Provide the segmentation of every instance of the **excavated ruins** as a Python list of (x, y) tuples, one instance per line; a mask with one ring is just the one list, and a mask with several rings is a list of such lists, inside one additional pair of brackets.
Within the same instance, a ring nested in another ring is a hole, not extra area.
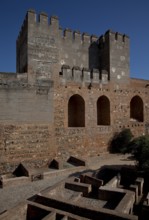
[(24, 180), (31, 183), (35, 181), (42, 181), (45, 179), (49, 179), (49, 184), (51, 176), (55, 177), (59, 175), (65, 174), (65, 178), (62, 180), (51, 186), (47, 187), (26, 200), (22, 201), (15, 206), (7, 210), (2, 210), (0, 217), (1, 220), (57, 220), (61, 219), (77, 220), (82, 219), (121, 220), (136, 220), (140, 219), (144, 220), (148, 219), (149, 213), (149, 195), (144, 186), (145, 184), (144, 177), (138, 174), (134, 165), (107, 165), (102, 166), (98, 169), (90, 169), (86, 161), (71, 156), (67, 161), (63, 163), (56, 160), (55, 159), (49, 162), (48, 167), (42, 169), (32, 170), (24, 164), (19, 164), (11, 175), (9, 174), (6, 178), (6, 174), (1, 176), (1, 188), (7, 188), (12, 187), (12, 185), (18, 185), (18, 187), (24, 184)]

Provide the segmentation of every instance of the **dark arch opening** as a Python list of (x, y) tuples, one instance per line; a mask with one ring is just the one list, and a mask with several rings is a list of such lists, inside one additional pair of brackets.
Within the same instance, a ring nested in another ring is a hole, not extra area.
[(71, 96), (68, 103), (68, 126), (71, 127), (85, 127), (85, 102), (83, 98), (79, 95), (76, 94), (76, 95)]
[(97, 103), (97, 125), (110, 125), (110, 103), (109, 99), (105, 96), (102, 96), (98, 98)]
[(131, 100), (130, 105), (130, 118), (140, 122), (143, 122), (144, 121), (143, 108), (143, 103), (142, 99), (138, 96), (134, 96)]

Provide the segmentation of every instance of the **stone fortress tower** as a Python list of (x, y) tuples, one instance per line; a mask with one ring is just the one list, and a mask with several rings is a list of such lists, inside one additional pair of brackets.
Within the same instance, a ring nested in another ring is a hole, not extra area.
[(21, 161), (25, 161), (34, 166), (42, 166), (52, 157), (66, 158), (70, 155), (81, 156), (93, 156), (107, 150), (109, 141), (115, 132), (119, 132), (124, 128), (130, 128), (135, 136), (144, 134), (148, 132), (149, 114), (149, 102), (148, 89), (149, 81), (145, 80), (130, 78), (130, 74), (129, 37), (123, 34), (109, 30), (103, 35), (99, 37), (94, 36), (90, 36), (86, 33), (82, 33), (68, 29), (62, 30), (59, 25), (59, 17), (53, 16), (49, 19), (46, 13), (41, 13), (38, 17), (34, 10), (29, 10), (26, 16), (16, 43), (17, 51), (17, 73), (0, 73), (0, 99), (1, 103), (0, 110), (0, 159), (2, 172), (10, 169), (13, 165), (17, 164)]

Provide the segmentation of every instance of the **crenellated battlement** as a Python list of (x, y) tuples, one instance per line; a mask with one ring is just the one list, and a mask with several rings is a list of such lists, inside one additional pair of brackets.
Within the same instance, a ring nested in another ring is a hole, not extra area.
[(47, 25), (48, 25), (48, 16), (45, 12), (41, 12), (39, 15), (38, 19), (40, 24)]
[(61, 28), (62, 35), (61, 35), (64, 40), (65, 40), (65, 39), (73, 42), (77, 42), (81, 44), (87, 44), (89, 45), (94, 42), (98, 40), (98, 37), (94, 35), (90, 35), (87, 33), (82, 33), (79, 31), (72, 31), (71, 29), (67, 28), (65, 30), (64, 28), (64, 32)]
[(92, 43), (91, 42), (91, 36), (87, 33), (83, 33), (82, 36), (82, 42), (88, 44)]
[(43, 12), (42, 11), (39, 15), (37, 14), (36, 14), (35, 10), (29, 9), (31, 10), (28, 10), (22, 26), (18, 36), (18, 40), (21, 37), (25, 30), (29, 25), (36, 25), (40, 26), (39, 25), (43, 27), (43, 28), (48, 27), (54, 28), (52, 27), (59, 29), (59, 20), (57, 16), (54, 16), (54, 15), (49, 18), (47, 13)]
[(30, 9), (29, 11), (28, 9), (26, 16), (25, 20), (26, 20), (30, 23), (39, 23), (48, 25), (52, 25), (55, 21), (58, 21), (58, 17), (56, 16), (52, 16), (49, 18), (47, 13), (43, 12), (39, 13), (41, 14), (36, 14), (35, 10)]
[(91, 39), (90, 37), (91, 43), (96, 42), (98, 41), (99, 37), (95, 35), (91, 35)]
[(71, 29), (67, 28), (65, 30), (64, 28), (63, 34), (62, 38), (63, 36), (63, 38), (68, 40), (69, 39), (73, 40), (72, 39), (73, 37), (73, 33)]
[(115, 33), (116, 32), (111, 33), (111, 36), (112, 34), (115, 40), (120, 42), (127, 43), (129, 41), (129, 37), (127, 35), (117, 32)]
[(19, 40), (27, 29), (31, 24), (31, 28), (32, 27), (34, 26), (38, 28), (40, 27), (41, 29), (48, 28), (49, 30), (54, 28), (58, 30), (62, 39), (83, 44), (90, 44), (93, 42), (98, 40), (98, 37), (94, 35), (90, 35), (87, 33), (82, 33), (79, 31), (74, 30), (74, 31), (69, 28), (62, 29), (59, 25), (59, 20), (57, 16), (54, 16), (48, 17), (47, 13), (43, 12), (42, 11), (39, 15), (37, 14), (36, 14), (35, 10), (30, 9), (27, 13), (20, 31), (17, 41)]
[(73, 34), (73, 40), (80, 41), (81, 41), (82, 37), (80, 31), (74, 31)]
[(88, 33), (82, 33), (82, 35), (80, 31), (74, 31), (68, 28), (67, 28), (63, 30), (63, 29), (59, 27), (59, 20), (57, 16), (52, 16), (49, 18), (47, 14), (48, 13), (42, 12), (38, 15), (39, 14), (36, 14), (35, 10), (30, 9), (27, 13), (24, 21), (19, 34), (18, 38), (19, 38), (27, 27), (27, 25), (31, 24), (33, 25), (37, 24), (44, 27), (53, 27), (53, 26), (58, 29), (62, 32), (62, 38), (65, 39), (75, 41), (75, 40), (78, 42), (91, 44), (92, 42), (97, 41), (100, 43), (106, 43), (109, 38), (118, 42), (124, 42), (124, 43), (129, 41), (129, 37), (127, 35), (119, 33), (120, 32), (114, 32), (111, 30), (106, 31), (104, 35), (102, 35), (98, 38), (97, 36), (93, 35), (90, 36)]
[(81, 84), (83, 83), (92, 84), (100, 84), (98, 83), (107, 84), (108, 82), (108, 73), (105, 71), (104, 70), (100, 72), (99, 69), (94, 69), (96, 68), (91, 69), (87, 68), (86, 67), (82, 68), (78, 66), (73, 66), (72, 68), (68, 65), (63, 65), (61, 68), (61, 72), (60, 77), (61, 75), (61, 80), (62, 84), (67, 85), (67, 83), (73, 82)]
[(105, 34), (100, 36), (99, 39), (99, 43), (107, 43), (107, 41), (112, 40), (110, 41), (114, 40), (115, 42), (122, 43), (126, 43), (126, 45), (129, 41), (129, 37), (125, 34), (123, 34), (118, 32), (114, 32), (111, 30), (109, 30), (105, 32)]

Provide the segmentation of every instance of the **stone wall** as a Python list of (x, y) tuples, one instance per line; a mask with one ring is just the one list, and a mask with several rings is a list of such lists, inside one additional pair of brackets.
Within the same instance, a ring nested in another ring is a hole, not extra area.
[[(110, 140), (115, 132), (119, 132), (125, 128), (130, 128), (135, 137), (137, 136), (145, 134), (145, 122), (140, 122), (136, 120), (131, 120), (130, 115), (130, 105), (131, 99), (135, 96), (139, 96), (144, 102), (144, 106), (148, 99), (146, 95), (146, 91), (144, 89), (140, 89), (137, 91), (128, 87), (123, 88), (115, 90), (115, 85), (110, 84), (112, 86), (107, 85), (100, 89), (99, 85), (95, 85), (90, 89), (87, 87), (80, 87), (76, 82), (71, 82), (64, 86), (62, 85), (57, 88), (55, 92), (55, 105), (54, 109), (56, 114), (54, 114), (55, 118), (55, 128), (56, 144), (58, 147), (58, 154), (65, 157), (70, 154), (74, 154), (77, 156), (91, 156), (99, 154), (104, 151), (106, 151)], [(78, 128), (68, 126), (68, 105), (70, 97), (77, 94), (81, 96), (85, 102), (85, 127), (76, 127)], [(108, 97), (110, 104), (110, 125), (97, 125), (97, 103), (98, 99), (103, 96)], [(148, 121), (148, 110), (144, 109), (144, 116)]]
[(34, 162), (34, 166), (40, 166), (45, 165), (48, 160), (56, 156), (56, 148), (55, 143), (54, 132), (53, 99), (53, 82), (44, 82), (41, 84), (32, 85), (26, 82), (26, 73), (20, 74), (12, 78), (12, 76), (8, 77), (8, 73), (4, 78), (4, 74), (0, 74), (0, 103), (1, 101), (0, 110), (0, 162), (1, 166), (0, 168), (1, 172), (12, 170), (19, 163), (23, 161), (28, 161), (32, 167)]
[(16, 124), (12, 123), (10, 124), (0, 124), (0, 162), (1, 166), (0, 168), (1, 172), (7, 171), (12, 171), (20, 162), (27, 161), (30, 165), (32, 167), (40, 167), (44, 165), (51, 159), (56, 156), (57, 149), (56, 149), (53, 131), (53, 127), (51, 125), (45, 124)]
[(1, 105), (0, 112), (0, 119), (1, 123), (4, 122), (13, 122), (11, 123), (17, 122), (34, 123), (32, 122), (38, 123), (36, 122), (45, 123), (49, 123), (53, 122), (53, 93), (52, 91), (48, 91), (52, 89), (50, 88), (38, 87), (34, 88), (29, 85), (23, 86), (26, 88), (22, 88), (22, 86), (13, 86), (13, 87), (8, 84), (9, 85), (4, 88), (0, 88), (0, 101)]
[[(146, 123), (149, 119), (147, 106), (148, 100), (148, 92), (145, 86), (147, 82), (142, 85), (136, 89), (122, 86), (121, 89), (115, 89), (115, 84), (108, 84), (102, 85), (97, 83), (93, 84), (91, 88), (88, 87), (89, 83), (85, 84), (72, 80), (68, 82), (64, 85), (61, 80), (61, 76), (57, 74), (55, 86), (48, 87), (44, 86), (44, 82), (40, 87), (24, 83), (24, 87), (21, 87), (22, 84), (11, 83), (7, 81), (6, 86), (2, 80), (0, 95), (2, 105), (1, 106), (0, 116), (1, 120), (1, 143), (0, 147), (1, 155), (1, 160), (3, 168), (9, 170), (21, 161), (28, 161), (32, 166), (33, 162), (35, 166), (41, 166), (47, 162), (50, 158), (55, 157), (66, 159), (71, 155), (84, 157), (89, 156), (94, 156), (106, 151), (110, 140), (115, 132), (119, 132), (124, 128), (130, 128), (135, 136), (145, 134), (146, 130)], [(68, 127), (68, 104), (71, 97), (76, 94), (83, 98), (85, 105), (85, 127)], [(97, 125), (97, 102), (99, 98), (104, 96), (109, 100), (110, 106), (110, 125)], [(144, 110), (144, 116), (145, 122), (131, 121), (130, 116), (130, 101), (134, 96), (138, 96), (143, 100)], [(135, 88), (135, 82), (133, 79), (132, 83)], [(58, 71), (55, 67), (55, 71), (58, 72)]]

